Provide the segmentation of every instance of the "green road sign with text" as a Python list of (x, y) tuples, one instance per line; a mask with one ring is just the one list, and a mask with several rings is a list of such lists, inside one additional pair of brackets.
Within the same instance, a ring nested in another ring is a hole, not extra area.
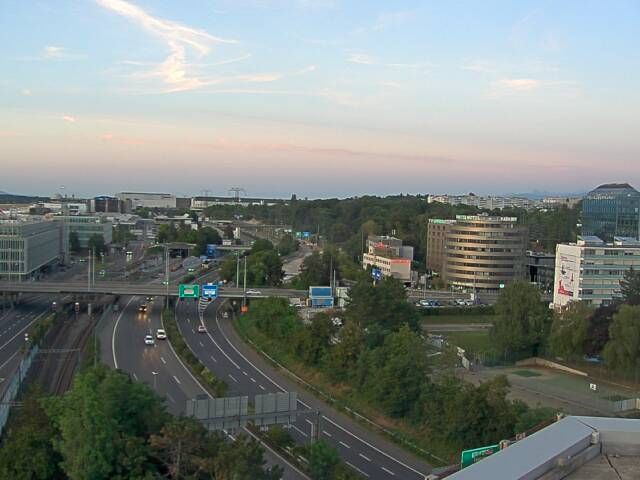
[(200, 286), (196, 284), (179, 284), (179, 298), (199, 298), (200, 294)]
[(473, 464), (499, 451), (499, 445), (497, 444), (495, 445), (487, 446), (469, 450), (462, 451), (461, 456), (461, 468), (464, 468)]

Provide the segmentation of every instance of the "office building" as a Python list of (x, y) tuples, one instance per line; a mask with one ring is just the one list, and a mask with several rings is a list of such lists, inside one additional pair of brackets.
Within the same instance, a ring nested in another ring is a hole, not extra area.
[(177, 204), (176, 201), (176, 196), (172, 194), (162, 193), (127, 192), (122, 192), (115, 195), (118, 199), (124, 202), (128, 210), (134, 210), (138, 208), (161, 209), (175, 209)]
[(526, 254), (526, 266), (528, 273), (528, 278), (530, 282), (536, 284), (541, 290), (550, 292), (553, 287), (555, 271), (555, 254), (551, 253), (527, 251)]
[(66, 256), (69, 252), (69, 237), (71, 232), (75, 232), (78, 237), (80, 248), (84, 249), (88, 247), (89, 239), (94, 235), (102, 236), (106, 245), (111, 244), (112, 240), (113, 229), (112, 222), (100, 216), (58, 216), (53, 218), (61, 223), (61, 238), (62, 250)]
[(59, 261), (61, 252), (60, 235), (60, 224), (54, 221), (32, 220), (12, 220), (0, 222), (0, 277), (4, 280), (23, 280), (34, 277), (44, 268)]
[(489, 210), (509, 208), (514, 208), (533, 209), (539, 206), (539, 202), (524, 197), (488, 196), (481, 196), (470, 193), (466, 195), (428, 195), (427, 199), (428, 203), (438, 202), (453, 205), (466, 205)]
[(593, 236), (579, 237), (578, 243), (572, 244), (558, 244), (556, 250), (556, 256), (553, 303), (555, 308), (561, 308), (571, 301), (582, 301), (595, 306), (611, 304), (620, 294), (620, 284), (625, 272), (631, 268), (640, 269), (640, 243), (637, 239), (621, 237), (615, 237), (613, 243), (606, 243), (598, 237)]
[(96, 213), (124, 213), (126, 209), (125, 203), (121, 200), (115, 197), (105, 196), (98, 196), (91, 199), (90, 204), (90, 211)]
[(526, 280), (525, 253), (528, 242), (528, 228), (518, 224), (516, 217), (496, 217), (485, 215), (456, 215), (456, 223), (450, 226), (445, 237), (445, 252), (443, 272), (443, 278), (446, 283), (460, 288), (490, 291), (496, 291), (517, 280)]
[(445, 253), (445, 242), (446, 236), (451, 226), (455, 224), (456, 220), (429, 219), (427, 230), (426, 265), (428, 270), (442, 274), (444, 269)]
[(611, 242), (615, 236), (640, 238), (640, 192), (626, 183), (621, 184), (603, 184), (587, 194), (583, 201), (583, 209), (582, 232), (583, 236), (596, 236), (607, 242)]
[(380, 270), (382, 276), (390, 276), (396, 278), (404, 283), (411, 283), (411, 263), (413, 259), (413, 247), (409, 246), (404, 246), (401, 240), (394, 237), (371, 235), (367, 238), (366, 251), (363, 255), (363, 259), (362, 264), (364, 269), (369, 267), (376, 268)]

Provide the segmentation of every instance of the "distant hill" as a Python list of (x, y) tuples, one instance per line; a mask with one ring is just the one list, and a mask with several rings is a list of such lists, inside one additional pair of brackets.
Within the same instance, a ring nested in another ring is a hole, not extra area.
[(21, 204), (32, 203), (40, 201), (47, 201), (50, 199), (47, 197), (31, 196), (11, 194), (0, 190), (0, 204)]

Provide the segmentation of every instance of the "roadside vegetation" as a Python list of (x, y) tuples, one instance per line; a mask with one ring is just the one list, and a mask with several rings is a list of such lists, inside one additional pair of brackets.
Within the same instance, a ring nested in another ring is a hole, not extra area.
[[(284, 274), (282, 270), (283, 263), (273, 245), (270, 241), (264, 239), (260, 239), (255, 241), (246, 257), (246, 273), (247, 285), (252, 286), (277, 286), (281, 284)], [(240, 258), (240, 263), (238, 267), (238, 257), (229, 255), (222, 263), (220, 271), (221, 277), (225, 280), (234, 282), (237, 285), (242, 285), (244, 281), (244, 258)], [(239, 278), (236, 277), (239, 271)]]
[(132, 381), (128, 375), (102, 366), (88, 369), (76, 377), (72, 389), (60, 397), (47, 397), (34, 388), (24, 397), (22, 407), (13, 410), (0, 454), (0, 478), (42, 480), (70, 479), (74, 480), (153, 479), (158, 478), (203, 480), (208, 479), (259, 480), (277, 480), (283, 475), (280, 467), (266, 468), (261, 446), (255, 441), (241, 435), (233, 442), (227, 440), (221, 433), (208, 431), (195, 420), (185, 417), (173, 417), (167, 413), (162, 399), (145, 384)]
[(193, 374), (215, 397), (221, 397), (225, 395), (228, 388), (227, 384), (212, 373), (197, 357), (190, 349), (179, 330), (176, 321), (174, 311), (170, 310), (164, 310), (162, 314), (162, 322), (167, 335), (167, 339), (173, 347), (176, 353), (188, 367)]
[(466, 383), (445, 371), (437, 370), (428, 360), (424, 343), (419, 332), (420, 318), (414, 306), (407, 302), (403, 286), (393, 279), (385, 278), (375, 288), (369, 281), (357, 283), (350, 291), (350, 302), (345, 311), (336, 315), (318, 314), (308, 323), (302, 321), (297, 312), (282, 299), (253, 300), (249, 313), (239, 317), (236, 323), (239, 333), (304, 380), (334, 399), (337, 406), (355, 409), (394, 432), (396, 439), (403, 439), (424, 455), (429, 452), (444, 463), (453, 461), (461, 449), (497, 442), (552, 418), (552, 413), (545, 409), (531, 409), (520, 402), (512, 402), (506, 398), (509, 385), (505, 377), (500, 377), (476, 387)]

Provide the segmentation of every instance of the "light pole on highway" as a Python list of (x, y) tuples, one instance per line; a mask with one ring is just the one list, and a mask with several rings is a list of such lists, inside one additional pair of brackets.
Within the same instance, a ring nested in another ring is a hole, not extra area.
[(158, 372), (152, 371), (153, 379), (153, 387), (157, 392), (157, 375), (160, 373)]

